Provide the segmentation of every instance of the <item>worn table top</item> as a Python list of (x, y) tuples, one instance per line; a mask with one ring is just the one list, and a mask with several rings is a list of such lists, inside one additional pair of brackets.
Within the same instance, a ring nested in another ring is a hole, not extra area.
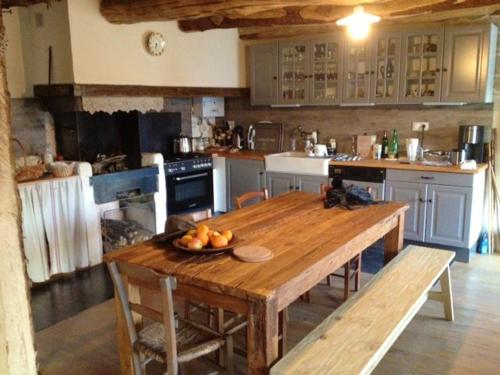
[(193, 285), (216, 292), (246, 299), (266, 299), (279, 296), (281, 291), (291, 288), (303, 278), (304, 270), (311, 270), (311, 282), (316, 267), (337, 267), (334, 253), (341, 255), (338, 262), (344, 262), (349, 259), (351, 248), (355, 248), (370, 237), (370, 233), (376, 234), (381, 225), (391, 226), (394, 218), (399, 216), (407, 209), (407, 205), (393, 202), (351, 211), (339, 208), (325, 209), (318, 195), (304, 192), (293, 192), (205, 221), (214, 230), (230, 229), (239, 239), (239, 245), (255, 245), (264, 246), (272, 250), (274, 258), (264, 263), (245, 263), (228, 254), (216, 255), (193, 255), (174, 249), (170, 243), (156, 244), (151, 241), (128, 247), (106, 254), (105, 260), (110, 261), (115, 259), (145, 266), (162, 273), (174, 275), (182, 283)]
[(432, 166), (417, 164), (400, 163), (399, 161), (378, 160), (368, 159), (362, 159), (364, 160), (350, 161), (331, 161), (329, 165), (340, 166), (350, 166), (359, 167), (380, 168), (403, 170), (429, 172), (454, 173), (465, 174), (475, 174), (483, 171), (487, 169), (487, 164), (478, 164), (477, 169), (471, 170), (463, 170), (458, 166), (447, 166), (449, 167)]

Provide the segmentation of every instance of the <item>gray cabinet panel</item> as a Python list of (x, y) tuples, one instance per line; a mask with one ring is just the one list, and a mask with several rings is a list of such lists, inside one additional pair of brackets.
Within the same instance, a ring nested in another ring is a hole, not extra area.
[(427, 222), (425, 240), (427, 242), (444, 245), (460, 247), (467, 247), (468, 241), (469, 225), (472, 195), (472, 188), (434, 185), (429, 185), (428, 190)]
[(443, 51), (444, 28), (440, 27), (435, 29), (424, 28), (417, 30), (403, 33), (402, 52), (402, 62), (399, 103), (406, 103), (439, 102), (441, 97), (441, 74)]
[(490, 25), (469, 26), (447, 28), (445, 34), (445, 45), (443, 67), (443, 84), (442, 101), (454, 102), (463, 101), (467, 102), (472, 101), (485, 101), (486, 85), (488, 71), (489, 35)]
[(230, 210), (234, 208), (234, 202), (235, 198), (248, 192), (259, 191), (265, 187), (265, 170), (263, 161), (234, 159), (227, 159), (227, 166), (226, 175), (228, 198), (227, 206)]
[(266, 173), (266, 182), (268, 191), (270, 196), (272, 197), (289, 192), (295, 189), (295, 176), (291, 174), (279, 173)]
[(404, 238), (417, 241), (424, 241), (425, 227), (425, 205), (427, 193), (427, 185), (423, 184), (401, 182), (397, 181), (387, 181), (385, 198), (390, 201), (395, 201), (404, 202), (409, 204), (409, 209), (405, 215), (405, 227)]
[(328, 184), (328, 177), (317, 176), (297, 175), (295, 179), (295, 190), (303, 191), (304, 192), (316, 193), (321, 194), (321, 184)]
[(277, 103), (278, 71), (278, 46), (276, 42), (271, 44), (262, 44), (250, 46), (250, 58), (251, 92), (251, 105), (269, 105)]

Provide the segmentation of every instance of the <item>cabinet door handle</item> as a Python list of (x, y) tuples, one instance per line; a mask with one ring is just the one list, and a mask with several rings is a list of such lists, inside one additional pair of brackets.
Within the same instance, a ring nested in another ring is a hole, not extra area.
[(293, 185), (290, 185), (289, 188), (290, 192), (291, 191), (294, 189)]
[(424, 203), (424, 200), (421, 198), (419, 198), (419, 202)]
[(260, 173), (259, 171), (259, 175), (263, 175), (265, 173), (261, 171)]
[(296, 185), (295, 190), (300, 190), (300, 188), (301, 187), (297, 186)]
[(447, 68), (443, 68), (442, 71), (443, 73), (447, 72)]
[(434, 178), (435, 177), (427, 176), (421, 176), (420, 178), (424, 180), (433, 180)]
[(434, 202), (432, 201), (434, 200), (430, 199), (429, 198), (428, 203), (432, 204)]
[(273, 76), (273, 80), (277, 80), (277, 76)]

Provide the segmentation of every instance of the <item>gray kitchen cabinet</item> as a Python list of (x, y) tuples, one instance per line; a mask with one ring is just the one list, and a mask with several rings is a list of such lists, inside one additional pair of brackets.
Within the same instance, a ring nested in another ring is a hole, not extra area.
[(296, 174), (295, 181), (295, 190), (303, 191), (304, 192), (316, 193), (321, 194), (321, 184), (328, 184), (328, 177), (324, 176), (297, 175)]
[(298, 42), (280, 43), (278, 60), (279, 64), (278, 93), (278, 103), (283, 104), (309, 104), (309, 82), (310, 44), (307, 40)]
[(281, 173), (276, 173), (266, 172), (266, 181), (267, 187), (270, 197), (272, 197), (292, 191), (295, 189), (295, 175), (291, 174)]
[(320, 194), (321, 189), (320, 188), (321, 184), (328, 184), (328, 176), (298, 175), (284, 173), (266, 172), (266, 178), (267, 186), (270, 196), (272, 197), (292, 191), (300, 191)]
[(388, 32), (378, 31), (373, 33), (372, 39), (372, 69), (370, 72), (370, 102), (374, 103), (393, 104), (397, 103), (399, 94), (401, 47), (401, 32)]
[(445, 44), (442, 74), (442, 96), (441, 101), (446, 102), (492, 102), (493, 96), (493, 84), (495, 64), (497, 35), (497, 28), (493, 25), (473, 25), (450, 27), (445, 28)]
[(235, 159), (227, 158), (226, 167), (226, 179), (228, 196), (227, 201), (228, 210), (234, 209), (234, 202), (236, 197), (248, 192), (261, 191), (266, 185), (266, 178), (265, 174), (264, 161), (256, 160)]
[(425, 242), (435, 243), (458, 247), (468, 247), (468, 231), (470, 216), (468, 213), (471, 209), (472, 195), (472, 188), (468, 187), (461, 187), (434, 185), (429, 185), (427, 197), (426, 229)]
[(342, 38), (341, 34), (337, 34), (327, 39), (312, 40), (310, 43), (311, 47), (311, 66), (309, 78), (310, 80), (310, 104), (320, 104), (334, 105), (340, 103), (341, 89), (342, 66)]
[(342, 97), (342, 103), (348, 104), (363, 103), (369, 103), (370, 91), (370, 80), (371, 64), (370, 47), (371, 41), (368, 39), (361, 41), (357, 41), (345, 39), (343, 80)]
[(264, 44), (253, 45), (249, 47), (250, 57), (249, 65), (250, 63), (251, 103), (253, 105), (271, 105), (277, 103), (278, 95), (278, 43)]
[(434, 28), (423, 28), (416, 30), (403, 33), (402, 52), (402, 65), (399, 103), (406, 103), (439, 102), (441, 97), (441, 73), (443, 53), (444, 37), (444, 27)]
[[(472, 247), (478, 238), (482, 227), (483, 217), (483, 207), (485, 180), (485, 171), (473, 174), (447, 173), (393, 170), (389, 169), (387, 173), (386, 188), (386, 200), (407, 202), (410, 207), (405, 216), (405, 239), (465, 249)], [(464, 255), (468, 260), (468, 251)]]
[(410, 208), (406, 211), (405, 218), (405, 229), (404, 236), (406, 239), (418, 241), (424, 241), (425, 230), (424, 232), (426, 218), (425, 213), (425, 203), (427, 199), (427, 188), (425, 184), (396, 181), (387, 181), (386, 186), (386, 200), (404, 202), (408, 204)]

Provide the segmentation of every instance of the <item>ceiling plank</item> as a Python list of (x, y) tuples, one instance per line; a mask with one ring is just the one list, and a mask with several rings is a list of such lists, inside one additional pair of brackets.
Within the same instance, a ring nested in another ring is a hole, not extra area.
[[(477, 9), (471, 10), (465, 13), (460, 11), (455, 11), (425, 14), (409, 17), (396, 17), (392, 19), (383, 20), (377, 27), (382, 26), (389, 26), (396, 25), (400, 26), (415, 24), (428, 24), (438, 22), (445, 24), (471, 24), (481, 22), (487, 22), (500, 23), (500, 7), (493, 7), (489, 13), (485, 13), (481, 10)], [(240, 28), (239, 31), (240, 38), (244, 40), (263, 40), (296, 37), (306, 35), (318, 35), (340, 31), (342, 28), (333, 23), (324, 23), (322, 24), (290, 25), (288, 26), (269, 26)]]
[[(461, 2), (445, 0), (423, 0), (419, 1), (409, 0), (390, 0), (381, 2), (368, 4), (364, 7), (366, 11), (381, 16), (384, 21), (406, 23), (428, 21), (427, 15), (435, 21), (466, 17), (478, 17), (489, 16), (500, 8), (499, 0), (462, 0)], [(219, 16), (215, 23), (213, 17), (202, 17), (197, 19), (179, 20), (179, 28), (184, 31), (203, 31), (216, 28), (223, 28), (272, 27), (294, 25), (308, 25), (333, 23), (340, 18), (352, 13), (352, 6), (346, 6), (324, 5), (314, 6), (306, 6), (281, 8), (279, 13), (273, 12), (265, 14), (261, 14), (257, 17), (229, 17)]]

